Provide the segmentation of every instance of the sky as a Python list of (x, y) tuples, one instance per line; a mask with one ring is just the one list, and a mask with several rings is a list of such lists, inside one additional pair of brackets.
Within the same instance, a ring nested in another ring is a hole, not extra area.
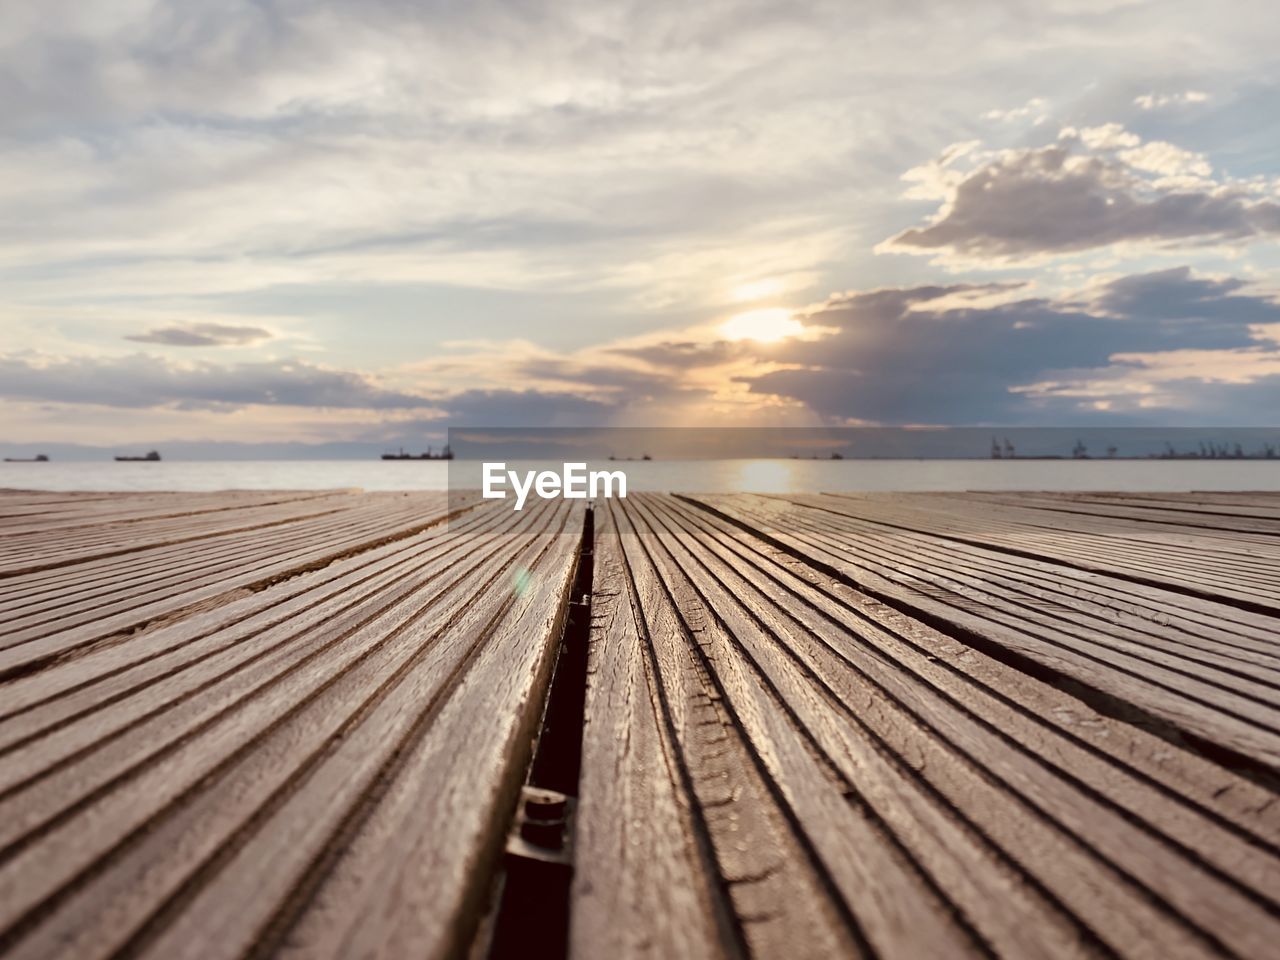
[(1280, 404), (1280, 127), (1276, 123), (1280, 27), (1268, 4), (1035, 0), (809, 2), (274, 0), (51, 0), (0, 6), (0, 439), (5, 448), (178, 443), (214, 456), (228, 444), (425, 446), (451, 426), (1274, 425)]

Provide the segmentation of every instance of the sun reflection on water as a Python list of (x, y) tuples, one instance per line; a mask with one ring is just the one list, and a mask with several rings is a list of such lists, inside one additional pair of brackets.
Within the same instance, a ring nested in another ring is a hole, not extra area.
[(793, 462), (788, 460), (763, 459), (737, 461), (733, 462), (736, 469), (736, 484), (731, 488), (750, 492), (765, 493), (780, 493), (795, 492), (800, 489), (797, 480), (797, 471)]

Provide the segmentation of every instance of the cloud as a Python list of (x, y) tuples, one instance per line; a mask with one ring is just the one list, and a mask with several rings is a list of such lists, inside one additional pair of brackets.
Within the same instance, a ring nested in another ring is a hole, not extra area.
[(1275, 426), (1271, 414), (1280, 395), (1280, 350), (1261, 346), (1220, 350), (1178, 350), (1161, 353), (1116, 354), (1109, 365), (1093, 369), (1059, 371), (1046, 379), (1012, 387), (1012, 392), (1025, 398), (1028, 403), (1051, 411), (1086, 410), (1108, 417), (1136, 416), (1150, 420), (1177, 417), (1176, 423)]
[(727, 363), (750, 354), (746, 345), (725, 340), (702, 341), (666, 339), (641, 345), (610, 347), (610, 351), (621, 356), (639, 359), (660, 369), (678, 371)]
[[(217, 425), (228, 434), (299, 429), (313, 437), (413, 411), (431, 417), (642, 418), (725, 423), (731, 416), (856, 415), (814, 393), (814, 406), (757, 388), (764, 378), (822, 370), (824, 358), (795, 344), (725, 343), (714, 327), (736, 309), (729, 291), (744, 288), (756, 309), (789, 308), (877, 276), (908, 289), (931, 279), (922, 260), (875, 261), (870, 244), (910, 226), (898, 249), (986, 266), (1115, 244), (1222, 243), (1267, 235), (1268, 195), (1216, 173), (1197, 144), (1219, 142), (1237, 170), (1268, 170), (1276, 136), (1265, 120), (1274, 49), (1267, 4), (1248, 0), (1228, 18), (1178, 4), (1158, 16), (1126, 0), (976, 0), (968, 5), (868, 0), (853, 19), (841, 2), (573, 0), (407, 3), (402, 0), (220, 0), (0, 3), (0, 256), (5, 278), (0, 317), (7, 351), (0, 390), (31, 397), (5, 406), (59, 404), (66, 432), (92, 436), (105, 421), (161, 423), (171, 437)], [(1027, 323), (1057, 324), (1031, 309), (1032, 291), (904, 292), (910, 316), (867, 331), (885, 339), (927, 330), (927, 317), (981, 330), (1023, 302)], [(205, 325), (272, 331), (271, 349), (325, 359), (329, 365), (190, 363), (120, 357), (122, 336), (172, 359), (216, 356), (177, 347), (227, 345), (230, 357), (257, 343)], [(1028, 130), (1053, 104), (1081, 127), (1057, 170), (1028, 158)], [(1192, 119), (1214, 126), (1152, 140), (1095, 119), (1140, 113), (1129, 101), (1144, 91), (1170, 111), (1143, 120)], [(1230, 110), (1174, 112), (1173, 93), (1199, 84), (1168, 72), (1172, 58), (1211, 78)], [(1008, 385), (1044, 380), (1051, 358), (1028, 358), (975, 383), (1004, 411)], [(896, 178), (922, 155), (955, 144), (907, 185), (935, 222), (904, 222)], [(1194, 342), (1194, 325), (1213, 330), (1214, 320), (1191, 320), (1152, 346)], [(495, 343), (464, 358), (443, 343), (466, 337)], [(1042, 311), (1078, 315), (1104, 307), (1044, 300)], [(902, 391), (911, 372), (951, 375), (943, 360), (904, 369)], [(995, 197), (970, 196), (969, 183), (987, 171)], [(1003, 349), (994, 334), (971, 363)], [(1088, 371), (1108, 362), (1068, 354)], [(893, 418), (910, 404), (878, 404)]]
[(1154, 110), (1169, 106), (1179, 106), (1206, 102), (1210, 99), (1207, 93), (1195, 90), (1189, 90), (1178, 93), (1162, 94), (1155, 93), (1140, 95), (1134, 99), (1133, 103), (1143, 110)]
[(1193, 324), (1200, 332), (1215, 325), (1263, 325), (1280, 321), (1280, 315), (1272, 298), (1248, 292), (1249, 284), (1241, 278), (1198, 276), (1185, 266), (1166, 270), (1115, 278), (1099, 284), (1073, 301), (1090, 314), (1118, 318), (1130, 318), (1161, 322), (1166, 329), (1175, 325)]
[[(199, 413), (208, 436), (225, 436), (247, 407), (255, 422), (270, 420), (274, 436), (287, 437), (291, 421), (310, 439), (375, 439), (433, 426), (747, 425), (824, 423), (1041, 424), (1136, 420), (1249, 422), (1248, 407), (1280, 373), (1280, 302), (1241, 278), (1205, 275), (1181, 268), (1096, 280), (1070, 292), (1041, 297), (1029, 283), (960, 283), (895, 287), (846, 293), (796, 315), (805, 335), (770, 343), (724, 341), (714, 325), (661, 332), (558, 354), (526, 342), (457, 344), (452, 352), (397, 371), (392, 380), (296, 361), (239, 363), (181, 362), (141, 354), (109, 358), (0, 355), (0, 396), (17, 403), (135, 412), (154, 418)], [(422, 394), (403, 384), (425, 384)]]
[(1230, 383), (1227, 393), (1214, 399), (1214, 410), (1230, 411), (1229, 390), (1238, 388), (1241, 408), (1222, 416), (1225, 423), (1248, 421), (1241, 413), (1260, 380), (1280, 369), (1280, 303), (1240, 278), (1205, 275), (1180, 267), (1095, 281), (1073, 291), (1039, 297), (1028, 283), (963, 283), (898, 287), (847, 293), (798, 314), (806, 335), (773, 343), (727, 342), (715, 336), (715, 328), (593, 347), (563, 355), (485, 344), (484, 364), (493, 376), (540, 384), (535, 389), (470, 391), (444, 403), (450, 414), (478, 415), (491, 425), (716, 423), (1055, 424), (1113, 420), (1187, 422), (1197, 416), (1193, 403), (1209, 394), (1189, 385), (1194, 381)]
[[(551, 416), (577, 423), (588, 417), (596, 425), (667, 426), (692, 425), (788, 425), (817, 422), (813, 414), (794, 401), (751, 393), (741, 377), (771, 370), (781, 342), (726, 341), (717, 322), (664, 330), (587, 345), (568, 351), (552, 351), (523, 340), (453, 342), (447, 354), (404, 367), (400, 375), (433, 383), (446, 391), (441, 402), (451, 416), (478, 412), (518, 421), (519, 416), (537, 416), (542, 424)], [(817, 325), (805, 328), (804, 334), (819, 337), (828, 333)], [(477, 401), (499, 404), (496, 409), (474, 410)]]
[(1044, 98), (1037, 97), (1029, 100), (1021, 106), (1004, 110), (997, 109), (989, 110), (982, 115), (982, 119), (1004, 122), (1011, 122), (1023, 119), (1033, 118), (1033, 125), (1039, 125), (1048, 119), (1047, 109), (1048, 103)]
[[(608, 287), (618, 314), (635, 305), (704, 303), (730, 272), (772, 255), (783, 262), (766, 269), (822, 276), (810, 297), (847, 285), (849, 275), (826, 276), (866, 253), (850, 211), (875, 220), (904, 161), (925, 143), (969, 134), (954, 121), (1006, 102), (1010, 90), (1029, 88), (1044, 95), (996, 114), (1013, 118), (1076, 95), (1081, 74), (1118, 84), (1173, 47), (1207, 71), (1229, 61), (1242, 71), (1272, 55), (1245, 12), (1192, 32), (1186, 12), (1152, 21), (1118, 0), (1088, 3), (981, 0), (964, 8), (872, 0), (852, 20), (840, 3), (709, 0), (691, 17), (687, 5), (661, 0), (412, 4), (394, 0), (331, 0), (317, 7), (274, 0), (123, 0), (88, 11), (71, 0), (49, 0), (35, 18), (8, 4), (0, 15), (0, 92), (8, 108), (0, 118), (0, 203), (6, 211), (0, 241), (7, 283), (41, 279), (53, 295), (103, 302), (125, 290), (136, 302), (160, 290), (205, 297), (278, 285), (301, 292), (328, 283), (414, 283), (573, 293)], [(1049, 47), (1023, 43), (1030, 25)], [(1079, 32), (1098, 17), (1107, 27)]]
[(211, 346), (237, 346), (254, 344), (271, 338), (272, 334), (263, 328), (250, 326), (239, 326), (216, 323), (198, 323), (154, 328), (144, 333), (127, 336), (124, 339), (136, 342), (188, 347)]
[(1065, 129), (1061, 139), (1077, 139), (1091, 150), (1109, 150), (1135, 147), (1141, 143), (1141, 138), (1124, 128), (1122, 124), (1113, 122), (1077, 130), (1070, 128)]
[[(1210, 164), (1204, 156), (1175, 146), (1167, 142), (1157, 141), (1119, 151), (1119, 159), (1136, 170), (1157, 174), (1165, 178), (1183, 178), (1194, 187), (1209, 185), (1205, 182), (1213, 172)], [(1199, 182), (1189, 178), (1199, 178)]]
[[(1056, 299), (1025, 297), (983, 307), (955, 306), (982, 294), (985, 287), (962, 284), (860, 292), (836, 298), (807, 315), (806, 322), (838, 331), (816, 342), (793, 342), (777, 353), (778, 368), (744, 378), (752, 391), (802, 402), (825, 420), (900, 424), (1057, 423), (1129, 413), (1180, 419), (1192, 410), (1193, 392), (1155, 390), (1153, 382), (1197, 375), (1185, 364), (1166, 367), (1163, 375), (1155, 368), (1188, 351), (1215, 358), (1218, 367), (1204, 369), (1205, 380), (1221, 381), (1234, 359), (1241, 390), (1280, 364), (1280, 349), (1264, 335), (1267, 325), (1280, 322), (1280, 304), (1264, 293), (1249, 292), (1242, 280), (1200, 277), (1183, 268), (1113, 279)], [(1147, 373), (1133, 378), (1140, 358)]]
[(143, 354), (115, 357), (53, 357), (13, 354), (0, 357), (0, 395), (7, 399), (139, 409), (167, 407), (231, 411), (254, 405), (323, 408), (356, 408), (376, 410), (416, 409), (435, 406), (435, 402), (422, 396), (380, 387), (369, 375), (326, 368), (303, 361), (263, 361), (223, 365), (211, 363), (178, 363)]
[[(44, 20), (0, 13), (0, 92), (14, 106), (1, 117), (0, 196), (21, 233), (0, 231), (0, 251), (43, 266), (58, 260), (79, 272), (95, 257), (111, 256), (117, 271), (188, 256), (210, 261), (206, 284), (220, 263), (253, 270), (315, 262), (307, 280), (333, 280), (334, 269), (379, 280), (396, 271), (398, 253), (422, 270), (423, 255), (452, 262), (471, 252), (490, 259), (479, 272), (500, 283), (551, 277), (578, 283), (652, 260), (652, 244), (686, 252), (679, 239), (774, 221), (806, 177), (811, 198), (842, 187), (823, 162), (829, 148), (853, 146), (860, 137), (802, 101), (824, 102), (843, 85), (830, 69), (803, 68), (795, 56), (828, 48), (837, 11), (752, 2), (749, 16), (718, 0), (694, 18), (678, 3), (560, 3), (408, 4), (393, 0), (334, 0), (317, 9), (269, 0), (192, 0), (178, 5), (123, 1), (89, 18), (59, 0)], [(434, 277), (457, 277), (456, 262), (435, 266)], [(852, 60), (841, 73), (867, 70)]]
[(943, 202), (929, 224), (904, 230), (877, 247), (877, 252), (923, 254), (975, 265), (1004, 266), (1120, 244), (1148, 245), (1159, 249), (1188, 244), (1237, 243), (1280, 235), (1280, 204), (1269, 198), (1258, 183), (1211, 177), (1212, 169), (1206, 158), (1163, 141), (1145, 142), (1116, 123), (1097, 127), (1064, 130), (1057, 142), (1046, 146), (995, 151), (967, 151), (969, 169), (957, 170), (951, 154), (904, 177), (915, 184), (912, 196), (921, 196), (919, 184), (930, 183)]
[(518, 390), (467, 390), (449, 397), (444, 403), (451, 426), (520, 427), (568, 427), (597, 425), (608, 421), (616, 411), (614, 404), (563, 391)]

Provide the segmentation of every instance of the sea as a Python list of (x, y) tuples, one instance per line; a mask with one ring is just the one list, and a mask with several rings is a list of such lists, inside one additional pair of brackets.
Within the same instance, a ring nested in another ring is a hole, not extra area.
[[(888, 460), (735, 459), (604, 462), (589, 465), (590, 469), (623, 470), (629, 491), (730, 492), (786, 493), (803, 492), (1019, 490), (1077, 491), (1280, 491), (1280, 460), (1106, 460)], [(56, 491), (171, 491), (352, 489), (374, 491), (459, 489), (479, 486), (480, 463), (472, 461), (298, 461), (165, 461), (157, 462), (74, 461), (35, 463), (0, 463), (0, 489)], [(560, 469), (560, 464), (512, 461), (506, 467), (513, 470)]]

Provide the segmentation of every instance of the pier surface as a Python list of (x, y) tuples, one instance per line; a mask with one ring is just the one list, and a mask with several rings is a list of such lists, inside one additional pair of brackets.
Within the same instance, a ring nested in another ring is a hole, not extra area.
[(0, 492), (0, 958), (15, 958), (632, 957), (1280, 957), (1280, 494), (1168, 494), (638, 495), (600, 503), (538, 502), (515, 514), (508, 504), (439, 493), (282, 492), (72, 494)]

